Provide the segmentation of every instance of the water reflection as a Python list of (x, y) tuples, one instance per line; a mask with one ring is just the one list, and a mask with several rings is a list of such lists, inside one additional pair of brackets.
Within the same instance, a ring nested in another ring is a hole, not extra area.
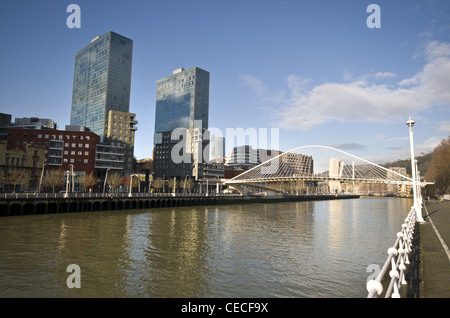
[[(322, 201), (177, 208), (165, 208), (148, 210), (11, 217), (0, 219), (0, 296), (15, 297), (365, 297), (366, 268), (370, 264), (382, 264), (386, 257), (386, 250), (394, 241), (410, 205), (407, 199), (370, 199)], [(69, 264), (78, 264), (81, 269), (82, 289), (67, 289), (66, 282), (68, 275), (66, 269)]]

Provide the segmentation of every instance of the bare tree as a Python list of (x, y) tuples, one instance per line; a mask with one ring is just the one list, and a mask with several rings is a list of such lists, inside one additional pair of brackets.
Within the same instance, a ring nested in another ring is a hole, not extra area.
[(15, 191), (15, 189), (17, 185), (23, 186), (23, 184), (28, 182), (32, 179), (31, 178), (30, 172), (25, 169), (21, 168), (13, 167), (15, 168), (8, 168), (5, 172), (3, 178), (6, 183), (14, 185), (13, 186), (13, 194)]
[(96, 176), (95, 176), (93, 172), (89, 173), (79, 177), (80, 178), (80, 182), (84, 188), (85, 192), (87, 192), (87, 189), (92, 187), (96, 184), (98, 180)]
[(190, 193), (193, 186), (193, 180), (191, 179), (187, 179), (187, 178), (184, 180), (180, 180), (179, 183), (178, 187), (184, 189), (185, 194), (188, 189)]
[(435, 182), (436, 190), (440, 193), (449, 193), (450, 189), (450, 136), (446, 139), (442, 140), (440, 144), (434, 149), (431, 160), (429, 168), (425, 176), (426, 180), (434, 180)]
[(52, 187), (53, 188), (53, 192), (55, 192), (55, 188), (63, 183), (64, 179), (64, 171), (61, 169), (57, 169), (59, 170), (49, 170), (47, 171), (45, 176), (44, 183), (45, 184)]
[(168, 186), (171, 191), (172, 192), (176, 192), (176, 189), (178, 184), (176, 178), (170, 178), (168, 182)]
[(158, 178), (152, 181), (152, 185), (151, 186), (159, 192), (158, 190), (164, 187), (164, 185), (165, 181), (160, 179), (161, 178)]
[(119, 173), (110, 173), (112, 174), (108, 174), (107, 182), (108, 184), (111, 188), (114, 193), (114, 189), (118, 187), (122, 182), (122, 179)]

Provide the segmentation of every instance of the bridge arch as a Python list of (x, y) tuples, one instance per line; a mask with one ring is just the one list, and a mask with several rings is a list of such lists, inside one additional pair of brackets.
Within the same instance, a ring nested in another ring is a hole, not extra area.
[(266, 187), (271, 182), (295, 181), (308, 182), (320, 182), (327, 183), (330, 189), (337, 188), (340, 182), (367, 183), (412, 184), (413, 180), (406, 176), (365, 159), (332, 147), (320, 145), (311, 145), (298, 147), (281, 153), (262, 163), (225, 182), (226, 184), (238, 187), (243, 186)]

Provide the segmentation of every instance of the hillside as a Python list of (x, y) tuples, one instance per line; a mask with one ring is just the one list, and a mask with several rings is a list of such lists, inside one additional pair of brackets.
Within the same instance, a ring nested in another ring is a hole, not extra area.
[[(433, 152), (419, 156), (416, 157), (416, 158), (418, 162), (418, 171), (419, 169), (421, 177), (425, 176), (430, 166), (431, 159), (433, 155)], [(411, 176), (411, 165), (410, 158), (406, 158), (408, 159), (393, 161), (395, 162), (389, 162), (382, 165), (383, 166), (387, 168), (396, 167), (402, 167), (406, 168), (407, 174)]]

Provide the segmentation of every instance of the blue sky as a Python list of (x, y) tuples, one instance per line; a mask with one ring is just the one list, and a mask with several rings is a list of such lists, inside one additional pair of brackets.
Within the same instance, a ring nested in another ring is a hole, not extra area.
[[(408, 129), (405, 123), (411, 115), (416, 122), (414, 129), (416, 153), (429, 152), (450, 133), (450, 2), (446, 0), (388, 0), (345, 0), (287, 1), (257, 0), (201, 1), (71, 0), (25, 1), (2, 1), (0, 16), (2, 47), (0, 51), (0, 112), (12, 114), (13, 118), (35, 116), (54, 119), (62, 130), (69, 123), (75, 53), (96, 36), (111, 30), (133, 39), (134, 45), (130, 111), (136, 113), (139, 122), (134, 153), (138, 159), (151, 157), (155, 109), (156, 81), (171, 74), (174, 69), (197, 66), (210, 72), (210, 109), (209, 126), (220, 129), (226, 135), (226, 128), (261, 129), (279, 128), (278, 148), (284, 151), (301, 146), (317, 144), (338, 147), (343, 150), (378, 163), (407, 158), (409, 151)], [(81, 7), (81, 29), (68, 29), (66, 7), (73, 2)], [(368, 29), (366, 7), (372, 3), (379, 4), (381, 11), (381, 29)]]

